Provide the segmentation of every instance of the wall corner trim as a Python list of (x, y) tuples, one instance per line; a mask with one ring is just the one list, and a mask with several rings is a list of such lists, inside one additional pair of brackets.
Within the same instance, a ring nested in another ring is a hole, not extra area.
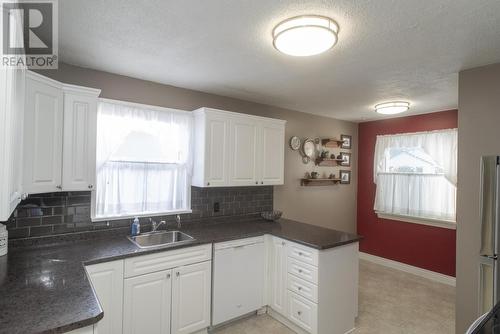
[(366, 253), (360, 251), (359, 258), (370, 262), (394, 269), (402, 271), (408, 273), (437, 282), (451, 286), (456, 287), (456, 278), (454, 277), (431, 271), (388, 259)]

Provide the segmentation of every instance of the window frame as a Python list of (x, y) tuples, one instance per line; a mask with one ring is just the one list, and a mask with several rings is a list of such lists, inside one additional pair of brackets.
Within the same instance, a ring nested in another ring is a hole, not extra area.
[[(448, 229), (455, 230), (457, 225), (456, 219), (454, 220), (439, 219), (421, 216), (407, 215), (388, 212), (375, 210), (374, 211), (378, 218), (382, 219), (409, 223), (429, 226)], [(416, 173), (394, 172), (379, 172), (375, 170), (375, 175), (383, 174), (404, 175), (422, 175), (437, 176), (441, 176), (444, 174), (436, 173)], [(443, 130), (427, 131), (421, 131), (410, 133), (402, 133), (394, 134), (394, 136), (399, 136), (419, 134), (429, 133), (439, 131), (453, 130), (451, 129), (441, 129)], [(374, 187), (380, 187), (376, 182)], [(383, 135), (386, 136), (393, 136), (391, 135)], [(376, 159), (376, 156), (373, 157)]]
[(435, 219), (429, 218), (424, 218), (415, 216), (405, 215), (399, 215), (385, 212), (375, 211), (378, 218), (383, 219), (409, 223), (429, 226), (448, 229), (456, 230), (457, 226), (456, 221)]
[[(190, 209), (153, 212), (135, 214), (113, 215), (102, 217), (96, 217), (96, 186), (91, 192), (91, 222), (98, 222), (131, 219), (137, 217), (141, 218), (145, 217), (164, 216), (183, 214), (188, 214), (192, 213), (192, 205), (191, 201), (192, 195), (191, 191), (192, 189), (192, 178), (188, 177), (187, 184), (187, 208)], [(183, 110), (144, 104), (104, 98), (99, 98), (98, 102), (118, 104), (138, 108), (153, 110), (160, 112), (191, 114), (191, 112)], [(97, 170), (96, 172), (96, 179), (97, 177)]]

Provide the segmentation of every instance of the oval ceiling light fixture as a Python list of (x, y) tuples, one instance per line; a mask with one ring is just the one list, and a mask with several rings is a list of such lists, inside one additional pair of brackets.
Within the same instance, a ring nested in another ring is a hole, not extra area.
[(281, 52), (288, 55), (301, 57), (306, 56), (313, 56), (324, 52), (330, 49), (337, 43), (339, 27), (335, 21), (328, 17), (316, 15), (305, 15), (288, 19), (281, 22), (274, 28), (272, 33), (273, 37), (273, 44), (276, 49)]
[(375, 107), (375, 111), (380, 114), (388, 115), (392, 115), (402, 113), (408, 111), (410, 107), (410, 103), (409, 102), (399, 101), (395, 101), (393, 102), (389, 102), (378, 104)]

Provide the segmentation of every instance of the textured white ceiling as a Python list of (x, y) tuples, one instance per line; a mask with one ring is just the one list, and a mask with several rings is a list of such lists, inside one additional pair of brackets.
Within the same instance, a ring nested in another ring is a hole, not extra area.
[[(500, 0), (339, 0), (335, 1), (271, 0), (66, 0), (60, 2), (60, 55), (62, 61), (72, 64), (177, 86), (353, 121), (382, 118), (373, 112), (373, 105), (387, 100), (402, 99), (412, 102), (411, 113), (424, 113), (458, 107), (458, 71), (500, 61)], [(271, 30), (280, 21), (292, 16), (311, 13), (333, 17), (340, 25), (339, 43), (329, 52), (315, 57), (295, 58), (278, 53), (272, 46)]]

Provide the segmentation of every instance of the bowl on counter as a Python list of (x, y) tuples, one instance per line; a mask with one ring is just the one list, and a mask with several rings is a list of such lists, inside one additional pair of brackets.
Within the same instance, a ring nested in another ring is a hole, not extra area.
[(281, 218), (281, 217), (283, 213), (280, 211), (266, 211), (261, 213), (261, 217), (266, 220), (269, 221), (275, 221)]

